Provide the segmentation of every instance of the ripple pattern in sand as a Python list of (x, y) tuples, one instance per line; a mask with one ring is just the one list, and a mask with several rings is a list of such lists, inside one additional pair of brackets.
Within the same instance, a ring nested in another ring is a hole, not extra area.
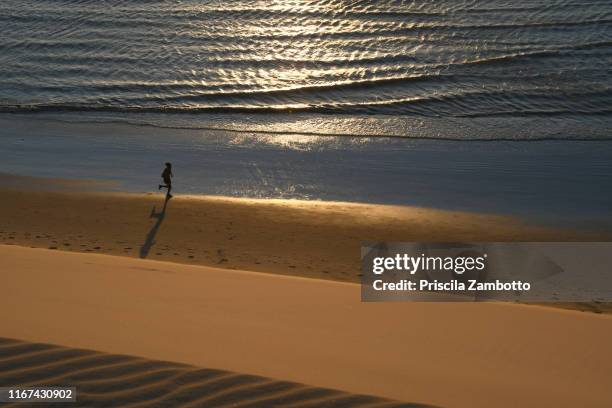
[[(267, 378), (212, 369), (200, 368), (172, 362), (156, 361), (136, 357), (103, 353), (94, 351), (27, 342), (0, 337), (0, 386), (68, 386), (77, 388), (77, 403), (69, 406), (98, 407), (226, 407), (364, 407), (407, 408), (426, 407), (420, 404), (396, 402), (372, 396), (351, 394), (340, 391)], [(27, 406), (24, 402), (5, 405), (17, 407)]]

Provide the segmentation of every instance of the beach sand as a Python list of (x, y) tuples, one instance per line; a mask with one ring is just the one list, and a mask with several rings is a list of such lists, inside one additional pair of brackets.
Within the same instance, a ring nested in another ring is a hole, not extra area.
[[(24, 340), (174, 362), (198, 367), (234, 372), (391, 399), (450, 407), (567, 407), (572, 406), (609, 407), (612, 403), (609, 385), (612, 381), (612, 354), (608, 345), (612, 332), (612, 316), (541, 307), (494, 303), (361, 303), (358, 284), (238, 271), (157, 261), (0, 245), (3, 279), (0, 288), (0, 337)], [(93, 376), (99, 399), (112, 398), (113, 393), (136, 393), (135, 403), (142, 391), (154, 398), (172, 385), (161, 379), (138, 377), (142, 371), (121, 381)], [(44, 364), (34, 354), (19, 366), (13, 360), (21, 358), (8, 351), (9, 359), (0, 362), (20, 375), (30, 366), (30, 382), (42, 381), (71, 370), (70, 360)], [(86, 369), (96, 357), (101, 368), (110, 361), (105, 356), (90, 356)], [(65, 384), (80, 381), (78, 373), (65, 376)], [(129, 387), (130, 382), (141, 383), (145, 390)], [(73, 361), (83, 363), (78, 352)]]
[(0, 243), (59, 250), (100, 253), (200, 265), (354, 282), (359, 282), (361, 243), (368, 240), (403, 241), (552, 241), (603, 240), (602, 235), (530, 225), (511, 217), (408, 207), (336, 202), (253, 199), (193, 196), (176, 196), (165, 205), (163, 194), (139, 194), (73, 191), (49, 191), (58, 188), (57, 184), (50, 185), (48, 190), (39, 187), (35, 189), (4, 191), (0, 206)]

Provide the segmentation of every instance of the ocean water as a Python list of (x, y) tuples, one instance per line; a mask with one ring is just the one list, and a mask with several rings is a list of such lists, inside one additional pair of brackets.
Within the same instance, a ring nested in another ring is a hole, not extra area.
[(209, 1), (181, 0), (3, 0), (0, 5), (0, 112), (49, 115), (67, 120), (120, 121), (169, 127), (214, 128), (285, 133), (362, 135), (460, 139), (611, 139), (612, 106), (612, 0), (445, 0), (435, 1), (255, 0)]
[(0, 13), (0, 173), (111, 180), (119, 189), (139, 192), (155, 190), (163, 161), (174, 162), (176, 193), (333, 200), (400, 204), (513, 215), (563, 226), (581, 225), (612, 230), (612, 0), (439, 0), (435, 1), (253, 0), (198, 1), (192, 0), (1, 0)]

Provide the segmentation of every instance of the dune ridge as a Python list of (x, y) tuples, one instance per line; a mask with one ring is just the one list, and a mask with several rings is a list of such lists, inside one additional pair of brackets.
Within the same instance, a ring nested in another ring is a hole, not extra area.
[[(173, 406), (178, 407), (263, 407), (276, 406), (323, 407), (418, 408), (427, 406), (420, 404), (399, 402), (372, 396), (352, 394), (336, 390), (220, 370), (201, 368), (183, 364), (60, 346), (49, 344), (28, 342), (9, 338), (0, 338), (0, 386), (64, 386), (77, 388), (77, 406), (100, 407), (114, 406), (131, 407)], [(6, 406), (23, 406), (22, 402)]]

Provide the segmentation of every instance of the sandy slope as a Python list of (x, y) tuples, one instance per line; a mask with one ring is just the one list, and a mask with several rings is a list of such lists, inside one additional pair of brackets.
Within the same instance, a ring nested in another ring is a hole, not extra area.
[(97, 407), (237, 407), (248, 408), (277, 406), (310, 407), (331, 406), (335, 407), (426, 408), (419, 404), (394, 402), (376, 397), (345, 393), (335, 390), (320, 388), (262, 377), (196, 367), (172, 362), (150, 360), (137, 357), (104, 353), (89, 350), (69, 348), (53, 345), (20, 341), (0, 337), (0, 386), (14, 387), (16, 383), (23, 388), (44, 385), (48, 387), (73, 387), (77, 389), (76, 403), (65, 404), (70, 406)]
[(1, 245), (2, 274), (0, 318), (0, 336), (177, 362), (256, 375), (399, 400), (454, 407), (578, 406), (611, 407), (612, 357), (608, 342), (612, 335), (612, 317), (529, 306), (498, 304), (360, 304), (358, 286), (354, 284), (217, 269), (94, 254), (82, 254)]

